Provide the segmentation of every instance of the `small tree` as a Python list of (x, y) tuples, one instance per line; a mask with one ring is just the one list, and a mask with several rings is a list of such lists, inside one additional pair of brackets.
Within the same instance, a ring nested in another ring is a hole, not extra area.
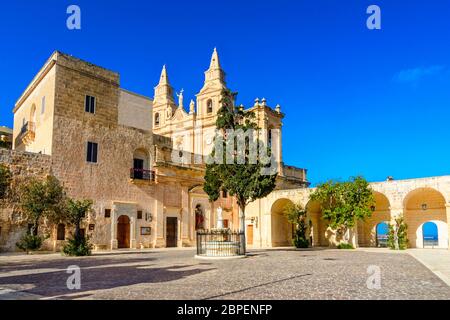
[(40, 221), (44, 218), (49, 218), (49, 220), (55, 220), (59, 217), (64, 215), (65, 207), (65, 194), (63, 186), (60, 183), (58, 179), (53, 176), (49, 176), (42, 180), (36, 178), (32, 178), (20, 186), (19, 196), (20, 206), (28, 221), (31, 223), (31, 227), (28, 232), (17, 245), (17, 246), (25, 251), (32, 250), (38, 250), (45, 239), (45, 237), (38, 236), (38, 228)]
[(76, 256), (85, 256), (91, 254), (92, 247), (89, 243), (89, 239), (81, 233), (81, 224), (86, 217), (86, 216), (92, 209), (93, 204), (92, 200), (77, 200), (69, 199), (67, 203), (67, 210), (66, 221), (70, 224), (75, 227), (75, 231), (73, 236), (63, 248), (63, 253), (67, 255)]
[(315, 191), (311, 195), (311, 200), (320, 202), (323, 218), (329, 222), (329, 226), (339, 234), (343, 239), (344, 244), (348, 245), (347, 231), (355, 226), (357, 221), (370, 217), (372, 212), (370, 208), (374, 203), (374, 198), (373, 193), (367, 181), (362, 177), (355, 177), (346, 182), (338, 182), (330, 181), (319, 185)]
[(408, 244), (407, 231), (407, 225), (404, 221), (403, 217), (399, 217), (394, 220), (394, 224), (389, 224), (388, 241), (387, 243), (389, 248), (395, 250), (404, 250), (406, 249)]
[[(204, 190), (209, 196), (210, 201), (216, 201), (220, 195), (220, 190), (226, 190), (230, 195), (235, 197), (240, 210), (240, 227), (243, 231), (245, 227), (245, 209), (247, 205), (257, 199), (265, 197), (275, 188), (276, 172), (270, 175), (262, 174), (262, 170), (269, 167), (270, 163), (264, 164), (259, 157), (255, 162), (250, 161), (251, 153), (251, 147), (256, 146), (257, 150), (265, 150), (268, 155), (272, 156), (269, 148), (256, 136), (246, 137), (243, 150), (239, 150), (239, 143), (235, 143), (238, 138), (226, 136), (231, 129), (235, 132), (250, 133), (258, 130), (253, 111), (244, 111), (242, 107), (233, 107), (235, 95), (228, 90), (224, 90), (222, 93), (221, 105), (223, 106), (219, 109), (216, 125), (220, 135), (216, 135), (216, 147), (218, 139), (223, 137), (223, 148), (227, 151), (223, 153), (222, 158), (218, 159), (221, 155), (217, 154), (215, 148), (211, 154), (211, 159), (216, 159), (220, 160), (206, 165)], [(231, 153), (233, 156), (233, 163), (227, 163), (226, 153)]]
[(308, 225), (311, 225), (309, 220), (307, 223), (307, 211), (299, 204), (289, 203), (283, 211), (288, 221), (295, 226), (295, 232), (293, 241), (293, 245), (297, 248), (308, 248), (310, 243), (307, 237), (307, 233)]

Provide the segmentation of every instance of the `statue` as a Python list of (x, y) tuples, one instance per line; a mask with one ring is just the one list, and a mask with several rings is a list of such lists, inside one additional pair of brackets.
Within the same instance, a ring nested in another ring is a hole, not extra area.
[(195, 103), (192, 99), (190, 102), (189, 108), (189, 112), (190, 114), (194, 114), (195, 112)]
[(183, 103), (184, 97), (183, 95), (184, 89), (182, 89), (179, 94), (177, 92), (177, 96), (179, 100), (179, 107), (182, 108), (183, 108)]
[(217, 229), (221, 229), (225, 228), (223, 226), (223, 218), (222, 213), (223, 209), (220, 207), (218, 207), (217, 210)]

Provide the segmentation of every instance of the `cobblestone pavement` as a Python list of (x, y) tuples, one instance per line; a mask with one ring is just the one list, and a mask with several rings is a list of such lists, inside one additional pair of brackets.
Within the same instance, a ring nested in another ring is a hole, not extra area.
[[(330, 249), (299, 251), (291, 249), (252, 250), (249, 257), (237, 260), (217, 261), (195, 260), (193, 250), (160, 250), (140, 252), (117, 252), (82, 258), (65, 258), (58, 254), (26, 256), (0, 256), (0, 299), (195, 299), (450, 299), (450, 288), (423, 265), (407, 253), (399, 253), (356, 250), (348, 251)], [(66, 282), (69, 275), (66, 271), (71, 264), (81, 266), (81, 289), (74, 291), (67, 289)], [(368, 289), (366, 282), (369, 276), (367, 270), (370, 265), (378, 266), (381, 271), (381, 289)]]

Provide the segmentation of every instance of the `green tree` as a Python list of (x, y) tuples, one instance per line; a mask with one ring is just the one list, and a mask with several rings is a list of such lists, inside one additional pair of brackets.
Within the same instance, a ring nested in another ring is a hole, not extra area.
[[(221, 107), (218, 112), (216, 126), (218, 130), (218, 134), (215, 138), (216, 147), (212, 152), (210, 156), (210, 160), (214, 159), (217, 161), (211, 161), (206, 166), (204, 190), (209, 196), (210, 201), (216, 201), (220, 195), (220, 190), (226, 190), (230, 195), (235, 197), (240, 210), (240, 228), (244, 231), (245, 223), (245, 209), (247, 205), (257, 199), (265, 197), (275, 188), (275, 184), (277, 173), (272, 171), (270, 174), (262, 174), (263, 168), (268, 169), (271, 163), (266, 163), (258, 156), (256, 161), (250, 161), (252, 156), (253, 147), (256, 146), (257, 153), (264, 150), (268, 156), (272, 156), (269, 148), (259, 139), (252, 133), (258, 130), (254, 113), (251, 111), (244, 111), (243, 107), (234, 107), (235, 94), (227, 90), (222, 91)], [(238, 145), (238, 138), (233, 135), (229, 136), (229, 130), (234, 130), (234, 132), (242, 132), (246, 136), (243, 150), (239, 150)], [(222, 140), (222, 145), (225, 152), (221, 155), (216, 149), (219, 144), (219, 147)], [(227, 163), (227, 153), (232, 154), (233, 160)], [(256, 142), (252, 145), (250, 141)]]
[(347, 231), (355, 226), (356, 222), (371, 216), (372, 212), (370, 208), (374, 203), (374, 198), (373, 193), (367, 181), (362, 177), (355, 177), (345, 182), (339, 182), (329, 181), (319, 185), (315, 191), (311, 195), (311, 200), (319, 202), (321, 206), (323, 218), (329, 222), (329, 226), (333, 229), (342, 237), (345, 244), (348, 244)]
[(47, 218), (51, 221), (59, 221), (65, 214), (65, 203), (66, 195), (63, 187), (57, 178), (53, 176), (49, 176), (44, 179), (31, 178), (20, 186), (19, 196), (20, 206), (27, 219), (32, 225), (30, 232), (34, 235), (37, 235), (39, 224), (42, 218)]
[(395, 250), (402, 250), (406, 249), (408, 244), (407, 231), (408, 228), (402, 216), (394, 220), (394, 224), (389, 224), (388, 240), (387, 243), (389, 248)]
[(309, 240), (307, 236), (307, 230), (309, 225), (311, 221), (307, 222), (307, 212), (301, 204), (289, 203), (284, 209), (284, 214), (289, 222), (295, 226), (295, 232), (293, 242), (294, 246), (298, 248), (305, 248), (309, 247)]
[(67, 203), (66, 220), (69, 224), (75, 227), (73, 238), (69, 239), (67, 244), (64, 246), (63, 251), (66, 255), (81, 256), (91, 255), (92, 246), (89, 243), (89, 239), (81, 233), (81, 224), (88, 214), (92, 209), (93, 204), (92, 200), (77, 200), (69, 199)]

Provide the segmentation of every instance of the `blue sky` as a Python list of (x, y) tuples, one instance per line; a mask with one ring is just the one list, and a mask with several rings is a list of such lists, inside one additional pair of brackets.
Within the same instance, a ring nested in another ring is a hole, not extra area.
[[(450, 108), (450, 1), (436, 0), (423, 1), (413, 0), (383, 1), (379, 0), (239, 1), (85, 1), (41, 0), (36, 2), (18, 0), (2, 3), (0, 14), (0, 38), (2, 42), (0, 53), (0, 125), (12, 125), (12, 109), (15, 101), (53, 50), (57, 49), (121, 73), (122, 87), (151, 97), (163, 64), (168, 64), (169, 78), (177, 91), (184, 87), (187, 102), (200, 90), (213, 48), (217, 46), (229, 87), (239, 92), (238, 102), (250, 107), (256, 97), (265, 97), (270, 105), (280, 104), (285, 115), (283, 133), (283, 153), (286, 164), (309, 168), (309, 180), (314, 184), (330, 179), (342, 179), (361, 174), (371, 181), (380, 181), (391, 175), (398, 179), (449, 174)], [(82, 31), (69, 31), (66, 27), (66, 8), (72, 4), (80, 5), (82, 13)], [(366, 9), (371, 3), (381, 7), (382, 30), (366, 29)]]

